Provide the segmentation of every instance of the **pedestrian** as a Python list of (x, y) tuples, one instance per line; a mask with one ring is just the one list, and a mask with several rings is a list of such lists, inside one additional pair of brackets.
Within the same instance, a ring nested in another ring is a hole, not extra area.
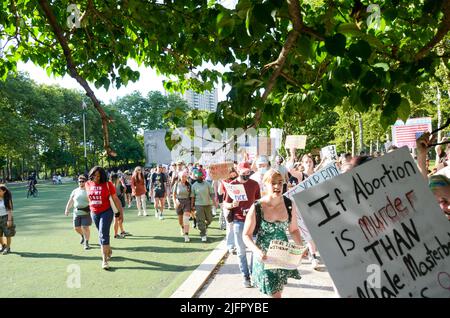
[(90, 213), (89, 203), (87, 194), (85, 186), (87, 179), (83, 174), (78, 177), (78, 188), (74, 189), (69, 197), (65, 210), (65, 215), (68, 216), (69, 215), (69, 211), (73, 206), (73, 225), (75, 232), (81, 236), (80, 244), (84, 244), (84, 249), (86, 250), (90, 249), (89, 243), (90, 235), (90, 227), (92, 224), (92, 219)]
[(196, 181), (192, 186), (191, 191), (191, 209), (196, 211), (197, 226), (200, 232), (201, 240), (203, 242), (207, 242), (207, 227), (211, 224), (213, 216), (212, 215), (212, 207), (214, 199), (214, 191), (210, 183), (204, 181), (202, 171), (196, 170), (194, 174)]
[(154, 199), (155, 203), (155, 216), (161, 220), (163, 220), (163, 215), (165, 203), (166, 191), (166, 176), (163, 172), (163, 168), (162, 165), (158, 165), (157, 172), (152, 175), (151, 186)]
[(229, 183), (237, 179), (238, 175), (237, 171), (232, 167), (229, 172), (229, 177), (221, 182), (220, 192), (221, 196), (219, 198), (222, 204), (222, 214), (224, 219), (226, 231), (226, 238), (228, 253), (236, 255), (237, 253), (234, 239), (233, 222), (228, 222), (228, 215), (231, 211), (225, 207), (226, 203), (225, 201), (226, 197), (226, 189), (224, 183)]
[(132, 176), (130, 171), (128, 170), (127, 169), (124, 173), (124, 175), (123, 180), (126, 187), (126, 201), (128, 205), (128, 208), (131, 208), (132, 200), (132, 191), (131, 180)]
[(181, 228), (181, 233), (184, 237), (185, 242), (190, 242), (189, 233), (189, 226), (191, 207), (191, 186), (188, 180), (188, 174), (185, 170), (184, 172), (179, 172), (179, 176), (176, 180), (172, 192), (174, 204), (178, 218), (178, 221)]
[[(271, 296), (275, 298), (281, 298), (283, 287), (287, 284), (288, 278), (301, 279), (300, 274), (298, 270), (277, 269), (264, 269), (264, 262), (267, 258), (266, 253), (272, 240), (280, 240), (285, 242), (289, 242), (286, 231), (289, 231), (290, 235), (296, 244), (301, 244), (301, 238), (299, 229), (297, 223), (296, 211), (289, 199), (285, 198), (282, 193), (283, 189), (283, 176), (278, 170), (270, 169), (264, 177), (264, 182), (266, 186), (267, 194), (259, 200), (254, 203), (247, 214), (243, 231), (243, 239), (247, 247), (252, 250), (255, 256), (255, 260), (253, 264), (252, 276), (254, 285), (263, 293)], [(258, 228), (256, 243), (253, 239), (255, 228)]]
[(146, 192), (144, 176), (142, 172), (142, 168), (138, 165), (135, 169), (131, 178), (131, 182), (132, 194), (136, 199), (136, 203), (138, 211), (138, 216), (147, 216), (146, 207)]
[[(110, 180), (115, 187), (117, 197), (118, 197), (121, 204), (120, 204), (123, 210), (124, 209), (126, 205), (125, 198), (125, 190), (126, 188), (121, 178), (119, 178), (119, 175), (113, 172), (110, 176)], [(125, 238), (126, 236), (130, 236), (131, 234), (125, 231), (123, 226), (124, 218), (124, 214), (122, 218), (119, 218), (120, 214), (115, 214), (114, 219), (114, 238), (117, 239)], [(119, 234), (119, 230), (120, 228), (120, 232)]]
[(16, 233), (16, 230), (13, 217), (13, 203), (11, 191), (4, 185), (0, 183), (0, 246), (0, 252), (4, 255), (8, 255), (11, 251), (11, 243), (12, 237), (14, 237)]
[(229, 183), (231, 185), (243, 185), (247, 196), (247, 201), (235, 201), (229, 192), (227, 191), (225, 202), (226, 202), (225, 206), (230, 212), (227, 218), (229, 222), (233, 222), (234, 239), (237, 247), (237, 254), (239, 258), (239, 267), (244, 279), (243, 282), (244, 286), (248, 288), (251, 287), (250, 272), (246, 255), (246, 247), (243, 241), (243, 232), (245, 219), (248, 211), (255, 201), (261, 198), (259, 184), (255, 181), (250, 179), (251, 170), (250, 165), (246, 162), (240, 162), (237, 169), (239, 176), (237, 179)]
[(115, 186), (107, 179), (106, 171), (102, 167), (96, 166), (89, 171), (89, 180), (91, 181), (86, 182), (86, 189), (88, 196), (91, 213), (91, 216), (99, 232), (99, 241), (101, 246), (102, 256), (102, 268), (106, 270), (110, 268), (108, 262), (111, 258), (112, 254), (112, 250), (110, 244), (110, 229), (114, 214), (109, 198), (111, 197), (118, 211), (118, 217), (123, 219), (123, 209), (119, 199), (116, 194)]

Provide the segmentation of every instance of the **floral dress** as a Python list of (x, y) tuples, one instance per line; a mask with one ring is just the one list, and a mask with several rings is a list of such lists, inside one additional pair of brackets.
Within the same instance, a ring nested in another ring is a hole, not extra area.
[[(282, 291), (283, 287), (287, 284), (288, 278), (300, 279), (301, 277), (298, 270), (276, 269), (272, 269), (264, 270), (264, 264), (258, 259), (254, 257), (252, 276), (254, 283), (262, 293), (269, 295)], [(256, 245), (266, 253), (272, 239), (273, 240), (282, 240), (288, 242), (286, 231), (289, 226), (289, 221), (283, 221), (269, 222), (264, 220), (264, 213), (261, 207), (261, 224), (258, 233)]]

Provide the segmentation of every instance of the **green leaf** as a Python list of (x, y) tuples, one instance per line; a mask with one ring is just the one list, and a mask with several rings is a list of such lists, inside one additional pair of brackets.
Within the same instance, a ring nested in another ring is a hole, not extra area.
[(398, 116), (401, 120), (402, 119), (405, 123), (409, 117), (411, 109), (410, 104), (408, 100), (402, 97), (401, 102), (397, 110)]
[(334, 56), (344, 56), (345, 54), (346, 39), (345, 35), (338, 33), (334, 35), (334, 36), (326, 38), (325, 43), (325, 47), (328, 53)]
[(350, 45), (349, 50), (349, 56), (352, 58), (360, 58), (363, 60), (368, 60), (372, 52), (372, 50), (368, 42), (364, 40), (359, 40), (357, 43)]
[(416, 86), (410, 85), (408, 87), (408, 94), (411, 100), (414, 104), (420, 104), (420, 103), (422, 100), (422, 93)]
[(378, 82), (379, 81), (375, 73), (371, 71), (367, 71), (363, 77), (362, 76), (361, 83), (362, 85), (367, 88), (373, 88)]
[(350, 63), (349, 69), (350, 73), (355, 80), (359, 79), (360, 76), (362, 71), (362, 68), (359, 62), (355, 62), (351, 64)]

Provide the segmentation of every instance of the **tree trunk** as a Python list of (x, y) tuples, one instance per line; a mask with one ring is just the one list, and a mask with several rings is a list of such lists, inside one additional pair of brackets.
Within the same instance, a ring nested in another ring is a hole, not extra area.
[[(437, 115), (438, 119), (437, 124), (437, 128), (438, 130), (441, 126), (441, 110), (440, 106), (441, 96), (440, 91), (438, 86), (437, 89), (437, 94), (436, 98), (437, 108)], [(441, 142), (441, 136), (442, 131), (440, 129), (438, 132), (437, 141), (440, 142)], [(437, 153), (436, 154), (436, 165), (439, 161), (439, 157)]]
[(355, 143), (356, 145), (355, 137), (355, 133), (353, 129), (351, 131), (351, 146), (352, 156), (355, 156)]
[(369, 155), (373, 153), (373, 144), (372, 140), (368, 143), (370, 143), (370, 146)]
[(379, 136), (377, 136), (376, 146), (376, 150), (378, 153), (379, 149)]
[(358, 114), (359, 132), (359, 150), (360, 152), (364, 150), (363, 137), (363, 125), (362, 118), (360, 114)]

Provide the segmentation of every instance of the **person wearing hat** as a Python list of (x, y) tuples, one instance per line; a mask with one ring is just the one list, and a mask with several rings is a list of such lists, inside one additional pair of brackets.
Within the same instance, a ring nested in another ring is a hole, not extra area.
[(429, 186), (441, 208), (449, 221), (450, 219), (450, 179), (443, 175), (434, 175), (429, 178)]
[(259, 183), (261, 194), (264, 195), (264, 187), (263, 178), (265, 173), (269, 170), (269, 166), (270, 164), (268, 158), (265, 156), (259, 156), (256, 161), (256, 165), (257, 171), (249, 178)]
[(243, 233), (244, 225), (247, 213), (255, 201), (261, 198), (260, 188), (258, 183), (255, 181), (250, 179), (251, 172), (250, 165), (246, 162), (242, 162), (237, 165), (238, 178), (229, 183), (231, 185), (243, 185), (246, 193), (247, 201), (236, 201), (234, 195), (228, 191), (226, 193), (224, 207), (230, 211), (228, 214), (227, 219), (229, 222), (233, 222), (233, 228), (236, 247), (237, 245), (237, 254), (239, 258), (239, 267), (244, 279), (243, 283), (246, 288), (252, 287), (250, 277), (250, 271), (247, 260), (246, 253), (246, 246), (243, 240)]
[(212, 213), (212, 207), (214, 200), (214, 190), (210, 183), (205, 181), (202, 172), (198, 170), (195, 170), (194, 175), (196, 182), (192, 185), (191, 192), (191, 209), (196, 211), (197, 226), (200, 232), (202, 242), (207, 242), (207, 229), (213, 218)]

